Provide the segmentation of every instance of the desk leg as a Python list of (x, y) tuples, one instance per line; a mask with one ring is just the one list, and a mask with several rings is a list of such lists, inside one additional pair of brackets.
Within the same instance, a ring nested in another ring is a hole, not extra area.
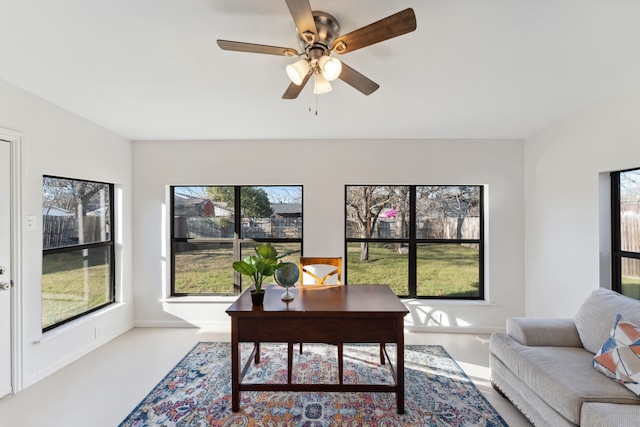
[(338, 351), (338, 360), (339, 380), (339, 384), (342, 385), (343, 383), (343, 378), (344, 372), (343, 374), (344, 369), (343, 354), (343, 343), (339, 343), (337, 347)]
[(238, 337), (238, 319), (234, 316), (232, 319), (232, 331), (231, 354), (232, 384), (232, 412), (239, 412), (240, 394), (239, 386), (240, 368), (240, 355)]
[(405, 411), (404, 406), (404, 321), (401, 316), (398, 321), (397, 332), (396, 361), (396, 374), (397, 414), (404, 414)]
[(256, 350), (254, 362), (256, 363), (254, 364), (259, 364), (260, 362), (260, 350), (261, 350), (260, 346), (260, 342), (254, 342)]
[(288, 362), (287, 369), (287, 374), (288, 384), (291, 384), (292, 380), (293, 355), (293, 343), (288, 343), (288, 347), (287, 364)]

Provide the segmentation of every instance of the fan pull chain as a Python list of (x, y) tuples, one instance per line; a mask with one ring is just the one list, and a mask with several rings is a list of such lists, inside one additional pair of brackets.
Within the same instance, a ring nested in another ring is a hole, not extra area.
[(313, 90), (315, 101), (315, 114), (317, 117), (318, 113), (318, 103), (317, 84), (317, 77), (316, 79), (314, 75), (314, 90)]
[[(308, 110), (310, 114), (312, 111), (312, 105), (311, 107), (312, 99), (311, 97), (313, 93), (312, 85), (309, 85), (308, 88), (307, 93), (307, 97), (309, 106)], [(315, 86), (315, 78), (314, 81), (313, 85)]]
[(311, 97), (312, 95), (315, 99), (314, 104), (315, 102), (315, 114), (317, 117), (318, 113), (317, 102), (318, 96), (316, 92), (316, 88), (317, 84), (315, 78), (313, 78), (313, 85), (309, 85), (308, 97), (309, 105), (308, 109), (309, 113), (312, 113), (312, 101)]

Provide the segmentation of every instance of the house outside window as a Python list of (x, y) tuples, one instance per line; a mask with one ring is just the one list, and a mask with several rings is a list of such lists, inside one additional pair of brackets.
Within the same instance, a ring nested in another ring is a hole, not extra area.
[(115, 280), (113, 184), (91, 181), (49, 176), (43, 176), (43, 250), (42, 273), (42, 330), (46, 331), (104, 307), (115, 302)]
[[(289, 251), (300, 251), (302, 247), (302, 186), (171, 186), (171, 296), (200, 295), (237, 295), (251, 285), (249, 279), (245, 285), (241, 276), (232, 269), (232, 263), (253, 254), (258, 243), (271, 243), (280, 254)], [(281, 260), (297, 262), (299, 254)]]
[(461, 299), (484, 299), (483, 267), (484, 263), (483, 187), (476, 185), (450, 185), (446, 186), (414, 185), (392, 186), (346, 185), (346, 204), (346, 267), (345, 272), (346, 284), (388, 284), (398, 296), (416, 298)]
[(640, 169), (611, 172), (612, 240), (612, 290), (640, 300)]

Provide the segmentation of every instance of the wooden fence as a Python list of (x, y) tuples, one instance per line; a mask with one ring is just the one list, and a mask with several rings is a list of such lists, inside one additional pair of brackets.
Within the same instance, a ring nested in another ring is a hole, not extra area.
[[(625, 214), (620, 217), (621, 247), (622, 250), (633, 252), (640, 252), (640, 214)], [(623, 276), (629, 277), (640, 278), (640, 261), (636, 259), (624, 258), (622, 260), (622, 270)]]
[[(233, 238), (234, 234), (234, 224), (224, 217), (215, 218), (193, 217), (174, 217), (174, 236), (180, 238)], [(302, 218), (254, 218), (249, 220), (244, 220), (242, 224), (242, 235), (246, 238), (302, 238)]]
[[(43, 249), (48, 249), (76, 245), (80, 242), (78, 230), (78, 221), (76, 218), (64, 216), (51, 216), (45, 215), (43, 218)], [(108, 230), (108, 222), (105, 226), (104, 235), (103, 234), (103, 218), (95, 216), (88, 216), (83, 218), (83, 229), (84, 243), (102, 242), (109, 239)]]
[[(427, 218), (419, 220), (417, 224), (417, 238), (422, 239), (477, 239), (480, 237), (479, 218), (475, 217), (467, 217), (460, 223), (458, 218)], [(404, 224), (407, 228), (399, 237), (396, 229), (399, 225), (398, 221), (394, 218), (380, 218), (372, 238), (390, 239), (399, 238), (407, 238), (408, 234), (408, 225)], [(360, 237), (355, 224), (349, 222), (346, 235), (354, 237)]]

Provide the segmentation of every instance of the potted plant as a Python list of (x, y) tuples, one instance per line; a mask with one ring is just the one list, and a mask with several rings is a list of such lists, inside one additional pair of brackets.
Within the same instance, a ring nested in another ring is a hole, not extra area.
[(263, 281), (268, 277), (273, 276), (276, 270), (285, 265), (279, 259), (299, 251), (290, 251), (279, 255), (276, 249), (269, 243), (266, 244), (260, 244), (255, 247), (255, 255), (250, 256), (241, 261), (237, 261), (233, 263), (233, 269), (243, 275), (249, 276), (255, 287), (251, 292), (252, 301), (254, 305), (262, 305), (264, 297), (264, 291), (262, 288)]

